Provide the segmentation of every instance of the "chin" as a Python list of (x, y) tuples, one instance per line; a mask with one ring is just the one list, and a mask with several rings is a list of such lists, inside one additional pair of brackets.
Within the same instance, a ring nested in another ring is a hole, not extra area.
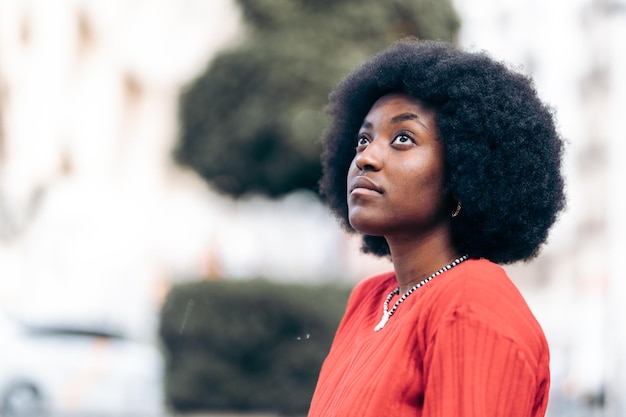
[(373, 222), (368, 222), (361, 219), (354, 219), (350, 218), (349, 221), (351, 227), (358, 232), (366, 235), (375, 236), (384, 236), (383, 228), (378, 225), (371, 223)]

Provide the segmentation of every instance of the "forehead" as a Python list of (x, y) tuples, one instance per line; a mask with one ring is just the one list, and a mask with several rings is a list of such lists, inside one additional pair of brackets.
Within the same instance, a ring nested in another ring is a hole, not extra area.
[(420, 119), (433, 121), (435, 111), (420, 100), (402, 93), (391, 93), (381, 97), (373, 104), (364, 120), (375, 118), (385, 117), (392, 118), (398, 115), (405, 114), (412, 114), (418, 116)]

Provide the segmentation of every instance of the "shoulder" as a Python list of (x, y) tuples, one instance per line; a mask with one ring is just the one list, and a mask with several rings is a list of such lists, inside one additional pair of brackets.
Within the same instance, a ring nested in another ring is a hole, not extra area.
[(519, 344), (531, 344), (536, 349), (544, 349), (547, 345), (543, 332), (540, 325), (526, 302), (523, 296), (502, 267), (487, 260), (469, 260), (449, 271), (449, 276), (445, 277), (431, 293), (433, 303), (431, 305), (433, 316), (438, 318), (435, 322), (435, 326), (432, 330), (436, 333), (436, 328), (443, 324), (447, 326), (464, 323), (487, 328), (492, 332)]
[(348, 303), (348, 307), (353, 304), (357, 303), (358, 304), (367, 303), (367, 300), (378, 300), (382, 294), (385, 296), (391, 291), (397, 287), (394, 271), (391, 271), (371, 276), (359, 282), (352, 291)]
[(395, 274), (392, 270), (367, 277), (359, 282), (357, 284), (354, 288), (353, 292), (357, 293), (363, 291), (367, 292), (382, 287), (386, 288), (394, 283), (395, 283)]
[(381, 302), (380, 300), (385, 298), (397, 286), (394, 272), (389, 272), (376, 275), (368, 278), (358, 283), (352, 291), (348, 300), (345, 311), (337, 331), (335, 340), (342, 337), (353, 338), (363, 328), (367, 328), (370, 332), (374, 324), (367, 324), (367, 319), (380, 314)]
[(490, 261), (483, 259), (471, 259), (449, 271), (446, 276), (441, 279), (437, 289), (452, 301), (456, 302), (492, 305), (508, 304), (512, 302), (526, 305), (522, 295), (502, 267)]

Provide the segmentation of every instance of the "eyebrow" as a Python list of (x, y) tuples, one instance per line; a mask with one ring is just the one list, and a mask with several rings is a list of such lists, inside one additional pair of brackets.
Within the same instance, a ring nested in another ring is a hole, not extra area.
[(429, 129), (429, 127), (425, 124), (423, 122), (419, 117), (417, 114), (411, 113), (403, 113), (392, 117), (391, 122), (395, 124), (399, 123), (403, 121), (411, 120), (415, 120), (416, 121), (427, 129)]

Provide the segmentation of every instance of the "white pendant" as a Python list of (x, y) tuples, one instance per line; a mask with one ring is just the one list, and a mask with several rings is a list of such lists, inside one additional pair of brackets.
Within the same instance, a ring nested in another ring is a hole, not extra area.
[(389, 319), (390, 316), (388, 312), (384, 312), (381, 319), (379, 323), (375, 326), (374, 331), (378, 331), (382, 329), (385, 325)]

